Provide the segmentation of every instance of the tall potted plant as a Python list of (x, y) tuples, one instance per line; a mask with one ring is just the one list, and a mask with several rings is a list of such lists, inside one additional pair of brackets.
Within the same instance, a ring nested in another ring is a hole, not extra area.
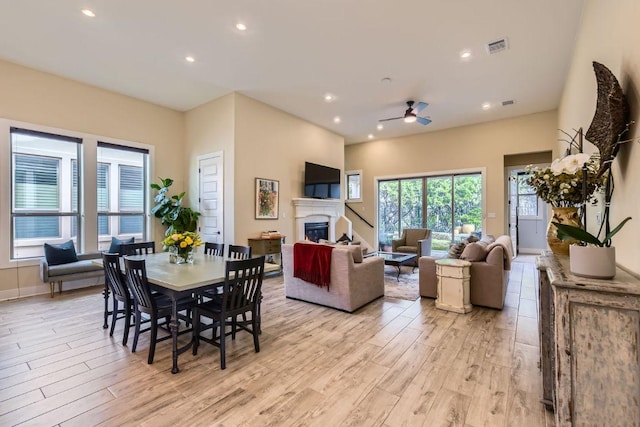
[[(604, 208), (603, 218), (597, 236), (577, 227), (555, 224), (559, 231), (559, 237), (563, 239), (577, 239), (579, 244), (570, 246), (570, 269), (572, 273), (581, 276), (603, 279), (614, 278), (616, 269), (615, 260), (615, 248), (611, 244), (611, 239), (632, 217), (628, 217), (623, 220), (612, 230), (610, 224), (610, 207), (614, 188), (612, 170), (612, 165), (622, 143), (623, 139), (631, 124), (628, 119), (629, 107), (627, 100), (616, 78), (608, 68), (597, 62), (592, 62), (598, 86), (596, 110), (591, 124), (584, 137), (591, 142), (598, 148), (600, 155), (600, 165), (597, 176), (605, 177), (604, 192)], [(601, 241), (600, 235), (605, 235)], [(588, 197), (583, 194), (583, 198)]]
[(169, 187), (173, 184), (173, 180), (169, 178), (160, 178), (161, 184), (152, 183), (150, 187), (158, 192), (153, 199), (156, 204), (152, 209), (151, 212), (155, 217), (160, 219), (162, 224), (168, 227), (165, 236), (170, 236), (176, 233), (186, 232), (197, 232), (197, 223), (200, 213), (182, 205), (185, 192), (180, 193), (172, 196), (168, 196)]

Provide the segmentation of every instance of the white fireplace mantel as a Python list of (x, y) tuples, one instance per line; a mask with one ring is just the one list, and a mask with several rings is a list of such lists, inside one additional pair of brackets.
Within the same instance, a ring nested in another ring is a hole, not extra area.
[(321, 199), (299, 198), (294, 198), (292, 201), (294, 205), (294, 214), (296, 222), (296, 241), (304, 240), (305, 236), (304, 227), (305, 223), (314, 222), (329, 222), (329, 227), (328, 236), (330, 241), (335, 241), (335, 227), (336, 221), (342, 214), (343, 201), (339, 199)]

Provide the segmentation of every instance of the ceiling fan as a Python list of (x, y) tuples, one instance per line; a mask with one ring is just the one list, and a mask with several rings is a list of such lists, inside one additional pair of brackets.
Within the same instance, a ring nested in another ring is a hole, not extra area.
[(403, 116), (396, 117), (383, 119), (379, 120), (379, 122), (391, 121), (401, 119), (406, 123), (410, 123), (417, 122), (423, 125), (427, 125), (433, 121), (426, 117), (420, 117), (416, 115), (430, 104), (423, 102), (415, 102), (411, 100), (406, 102), (408, 107)]

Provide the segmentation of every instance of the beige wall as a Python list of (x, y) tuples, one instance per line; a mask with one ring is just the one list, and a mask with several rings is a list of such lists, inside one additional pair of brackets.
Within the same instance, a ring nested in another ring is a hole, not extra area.
[[(363, 170), (363, 202), (350, 204), (365, 218), (375, 226), (376, 218), (376, 205), (375, 182), (376, 177), (432, 175), (437, 172), (476, 169), (486, 168), (486, 197), (485, 214), (494, 213), (496, 218), (485, 218), (486, 233), (497, 235), (506, 233), (506, 222), (504, 216), (505, 194), (504, 155), (537, 152), (552, 149), (555, 145), (558, 113), (554, 110), (525, 116), (393, 139), (368, 142), (345, 146), (345, 169), (350, 170)], [(374, 246), (377, 240), (375, 232), (352, 214), (347, 212), (354, 224), (354, 230)]]
[[(147, 144), (155, 147), (151, 176), (175, 177), (175, 188), (184, 188), (183, 170), (185, 161), (182, 146), (184, 139), (184, 119), (182, 113), (94, 87), (3, 61), (0, 61), (0, 118), (19, 121), (44, 126)], [(0, 298), (21, 295), (20, 288), (39, 286), (43, 292), (48, 292), (48, 285), (41, 284), (37, 266), (16, 267), (15, 262), (12, 267), (0, 270)], [(10, 186), (10, 176), (4, 169), (0, 175), (0, 186), (5, 192)], [(8, 140), (3, 139), (0, 156), (9, 156)], [(163, 229), (155, 223), (154, 234), (156, 242), (163, 236)], [(2, 223), (3, 230), (8, 230), (8, 223)], [(34, 264), (26, 261), (20, 264)]]
[[(246, 244), (248, 237), (258, 237), (261, 231), (270, 230), (277, 230), (286, 235), (288, 243), (294, 241), (294, 216), (292, 198), (303, 197), (304, 162), (309, 161), (344, 170), (344, 138), (331, 132), (268, 105), (237, 93), (236, 100), (235, 145), (236, 153), (235, 178), (235, 215), (236, 221), (235, 234), (236, 242)], [(255, 181), (256, 177), (278, 180), (280, 192), (279, 203), (279, 218), (275, 220), (255, 220)]]
[[(617, 77), (631, 104), (631, 119), (637, 122), (628, 138), (637, 138), (640, 134), (637, 129), (640, 118), (639, 100), (640, 76), (640, 27), (638, 23), (640, 19), (640, 3), (636, 0), (619, 0), (615, 1), (595, 0), (587, 0), (583, 14), (582, 22), (570, 70), (559, 110), (559, 129), (568, 130), (584, 127), (585, 133), (591, 122), (595, 109), (597, 87), (592, 67), (592, 61), (597, 61), (608, 67)], [(640, 252), (637, 241), (640, 233), (640, 150), (638, 139), (623, 145), (613, 165), (615, 188), (611, 207), (612, 226), (617, 225), (622, 218), (629, 216), (634, 217), (613, 240), (616, 250), (617, 263), (636, 274), (640, 274)], [(586, 151), (591, 152), (597, 150), (590, 143), (586, 143)], [(558, 144), (556, 152), (560, 152), (566, 148), (566, 144)], [(590, 218), (595, 218), (594, 212), (602, 208), (591, 209)], [(589, 224), (589, 231), (594, 233), (598, 230)]]
[(184, 179), (188, 182), (189, 198), (193, 201), (192, 206), (197, 210), (198, 190), (198, 156), (201, 156), (221, 151), (223, 156), (224, 191), (223, 238), (226, 243), (234, 242), (234, 229), (235, 225), (234, 206), (235, 193), (234, 186), (235, 151), (235, 129), (234, 131), (236, 95), (232, 93), (202, 105), (186, 113), (186, 140), (185, 149), (187, 166), (184, 172)]
[[(223, 150), (225, 187), (224, 212), (225, 243), (246, 245), (248, 237), (258, 237), (261, 231), (276, 230), (293, 240), (294, 221), (291, 201), (293, 197), (301, 197), (304, 165), (305, 160), (316, 162), (343, 169), (344, 138), (324, 129), (263, 103), (237, 93), (232, 93), (188, 112), (186, 116), (186, 150), (189, 167), (186, 171), (191, 197), (196, 201), (198, 189), (197, 156)], [(256, 177), (279, 180), (279, 216), (278, 220), (255, 220), (255, 181)]]

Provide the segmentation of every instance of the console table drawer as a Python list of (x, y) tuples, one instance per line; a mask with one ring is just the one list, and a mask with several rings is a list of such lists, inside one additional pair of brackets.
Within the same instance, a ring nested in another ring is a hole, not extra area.
[(252, 248), (252, 254), (259, 255), (264, 255), (281, 254), (281, 237), (276, 239), (248, 239), (249, 246)]

